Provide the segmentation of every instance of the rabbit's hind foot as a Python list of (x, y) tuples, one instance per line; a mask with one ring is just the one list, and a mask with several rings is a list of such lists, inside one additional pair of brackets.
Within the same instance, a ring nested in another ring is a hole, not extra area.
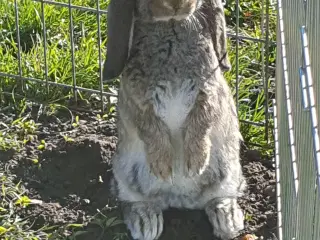
[(123, 207), (124, 221), (131, 234), (132, 238), (136, 240), (155, 240), (159, 238), (163, 230), (163, 217), (161, 208), (152, 203), (146, 202), (129, 202), (123, 203)]
[(213, 229), (213, 234), (221, 239), (225, 240), (229, 240), (234, 238), (238, 235), (240, 231), (244, 229), (244, 216), (242, 211), (240, 207), (237, 202), (237, 198), (218, 198), (212, 200), (206, 205), (205, 210), (210, 222), (211, 222)]

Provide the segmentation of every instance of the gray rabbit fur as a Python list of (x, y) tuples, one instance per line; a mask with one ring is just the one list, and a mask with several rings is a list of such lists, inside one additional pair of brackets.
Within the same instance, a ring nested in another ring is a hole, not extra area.
[(113, 192), (122, 204), (124, 219), (133, 239), (146, 240), (159, 239), (163, 230), (163, 220), (162, 211), (170, 207), (205, 210), (212, 225), (214, 235), (224, 240), (234, 238), (243, 228), (243, 213), (237, 202), (237, 198), (241, 196), (246, 185), (239, 160), (239, 149), (242, 138), (240, 133), (236, 110), (231, 92), (223, 74), (224, 69), (219, 57), (227, 58), (226, 50), (221, 49), (226, 40), (222, 0), (111, 0), (108, 16), (108, 58), (104, 66), (105, 80), (121, 75), (118, 97), (118, 146), (112, 161), (114, 177), (112, 184)]

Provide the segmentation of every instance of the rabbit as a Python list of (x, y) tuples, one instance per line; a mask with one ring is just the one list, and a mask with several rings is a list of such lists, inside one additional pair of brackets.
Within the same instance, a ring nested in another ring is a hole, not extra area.
[(158, 239), (163, 231), (163, 211), (169, 208), (198, 209), (205, 211), (212, 226), (214, 235), (223, 239), (233, 239), (244, 227), (244, 215), (236, 200), (243, 195), (246, 184), (242, 171), (239, 154), (242, 137), (240, 133), (237, 112), (231, 91), (223, 75), (223, 68), (217, 52), (227, 56), (215, 41), (225, 38), (224, 21), (212, 19), (224, 18), (222, 0), (111, 0), (108, 9), (108, 30), (107, 57), (103, 71), (105, 80), (121, 75), (118, 97), (118, 140), (116, 152), (112, 158), (113, 179), (111, 183), (112, 192), (120, 202), (125, 223), (133, 239), (144, 240)]

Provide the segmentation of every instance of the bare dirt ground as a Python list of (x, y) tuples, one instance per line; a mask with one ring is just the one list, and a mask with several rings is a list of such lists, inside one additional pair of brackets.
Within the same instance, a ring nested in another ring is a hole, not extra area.
[[(35, 204), (21, 210), (22, 216), (30, 216), (30, 226), (36, 230), (46, 224), (64, 227), (67, 223), (85, 224), (72, 239), (83, 240), (102, 240), (120, 239), (121, 233), (125, 232), (124, 224), (119, 224), (114, 227), (105, 228), (102, 224), (109, 225), (108, 220), (114, 216), (122, 217), (116, 206), (116, 202), (111, 198), (108, 188), (108, 183), (111, 176), (110, 158), (115, 150), (117, 141), (115, 123), (110, 120), (99, 120), (90, 114), (82, 114), (80, 117), (79, 126), (73, 128), (68, 117), (45, 117), (38, 120), (41, 124), (38, 128), (38, 133), (36, 138), (25, 145), (24, 149), (20, 152), (0, 152), (0, 168), (6, 167), (7, 171), (14, 175), (17, 182), (21, 180), (27, 192), (28, 198), (42, 200), (42, 204)], [(257, 151), (244, 151), (242, 159), (244, 173), (247, 179), (249, 188), (244, 198), (240, 199), (240, 203), (246, 214), (246, 228), (243, 233), (255, 234), (260, 239), (271, 240), (276, 232), (276, 210), (275, 177), (274, 169), (270, 160), (262, 158)], [(160, 240), (213, 240), (211, 227), (203, 211), (172, 210), (164, 211), (165, 223), (165, 228)], [(71, 231), (66, 229), (60, 239), (70, 239)], [(39, 150), (39, 140), (45, 140), (45, 149)], [(9, 121), (10, 115), (2, 115), (1, 121)], [(39, 159), (36, 165), (31, 159), (35, 158)]]

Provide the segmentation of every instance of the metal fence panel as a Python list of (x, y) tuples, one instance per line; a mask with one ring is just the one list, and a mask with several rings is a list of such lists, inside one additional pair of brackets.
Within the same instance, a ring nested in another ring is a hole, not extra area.
[[(277, 47), (277, 60), (276, 83), (276, 106), (275, 113), (276, 117), (275, 126), (278, 132), (278, 138), (276, 144), (276, 159), (278, 167), (277, 175), (277, 179), (280, 180), (280, 185), (277, 190), (278, 196), (278, 211), (279, 240), (291, 239), (295, 236), (294, 232), (296, 228), (295, 215), (296, 217), (296, 207), (295, 190), (291, 160), (291, 148), (289, 138), (289, 128), (286, 101), (286, 93), (285, 78), (287, 73), (285, 71), (283, 62), (285, 61), (281, 54), (283, 46), (281, 43), (282, 37), (281, 39), (282, 26), (278, 20)], [(281, 9), (278, 10), (278, 17), (281, 21), (282, 14)], [(278, 4), (281, 4), (280, 0)]]
[(319, 132), (320, 120), (319, 113), (320, 115), (320, 49), (319, 45), (320, 37), (320, 0), (308, 0), (306, 8), (306, 24), (308, 35), (308, 40), (310, 56), (311, 68), (311, 73), (313, 77), (314, 88), (315, 104), (316, 111), (318, 122), (317, 120), (316, 128), (314, 136), (316, 139), (318, 136), (317, 142), (314, 147), (316, 148), (314, 157), (316, 162), (316, 167), (318, 168), (317, 177), (318, 181), (317, 190), (317, 196), (315, 197), (314, 218), (314, 224), (313, 228), (314, 232), (313, 240), (320, 240), (320, 187), (319, 183), (320, 153)]
[[(310, 239), (319, 240), (319, 230), (320, 226), (319, 213), (319, 187), (318, 174), (319, 138), (317, 113), (319, 113), (319, 69), (319, 58), (320, 54), (319, 41), (319, 27), (320, 3), (316, 0), (279, 0), (278, 8), (279, 16), (278, 20), (280, 25), (278, 43), (282, 45), (281, 51), (278, 51), (278, 60), (277, 83), (277, 106), (279, 137), (279, 164), (281, 183), (281, 216), (279, 225), (283, 225), (282, 235), (279, 239), (290, 240), (305, 240)], [(282, 109), (284, 102), (286, 111)], [(315, 192), (317, 183), (318, 188)], [(290, 147), (290, 156), (288, 153)]]

